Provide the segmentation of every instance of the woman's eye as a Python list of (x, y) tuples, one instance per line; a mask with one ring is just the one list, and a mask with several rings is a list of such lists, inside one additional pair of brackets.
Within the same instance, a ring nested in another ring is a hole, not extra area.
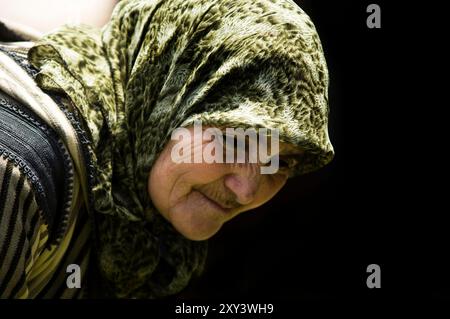
[(290, 162), (287, 160), (283, 158), (279, 158), (279, 167), (282, 168), (289, 168), (290, 166)]
[(298, 163), (298, 161), (296, 158), (292, 157), (288, 157), (280, 156), (279, 159), (279, 167), (282, 169), (291, 169), (295, 167)]
[[(278, 167), (281, 169), (289, 169), (292, 165), (290, 160), (283, 157), (279, 157), (278, 162)], [(271, 158), (269, 161), (262, 163), (262, 166), (269, 166), (273, 164), (274, 158)]]

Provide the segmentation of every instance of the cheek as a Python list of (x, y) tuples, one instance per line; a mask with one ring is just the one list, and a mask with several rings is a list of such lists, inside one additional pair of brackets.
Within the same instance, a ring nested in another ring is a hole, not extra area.
[(286, 183), (288, 178), (287, 175), (277, 174), (276, 174), (270, 177), (270, 184), (271, 192), (273, 193), (271, 197), (272, 197), (281, 190)]
[(223, 177), (225, 173), (224, 164), (204, 164), (190, 163), (188, 164), (176, 164), (176, 168), (172, 170), (172, 188), (169, 195), (169, 206), (172, 207), (178, 203), (191, 192), (193, 187), (211, 183)]
[(168, 158), (161, 158), (155, 164), (152, 169), (149, 177), (148, 190), (151, 199), (156, 208), (166, 217), (169, 213), (170, 209), (186, 199), (186, 196), (190, 194), (193, 186), (207, 184), (223, 177), (225, 173), (225, 164), (179, 163), (175, 163)]
[(261, 183), (259, 191), (257, 197), (252, 206), (256, 207), (260, 206), (268, 201), (276, 195), (283, 187), (286, 183), (287, 179), (287, 176), (279, 174), (274, 175), (265, 175)]
[(192, 192), (192, 187), (198, 185), (210, 183), (223, 177), (223, 167), (217, 167), (213, 164), (177, 164), (170, 168), (165, 166), (166, 172), (155, 167), (153, 172), (149, 181), (149, 191), (153, 202), (160, 214), (178, 230), (182, 234), (187, 238), (194, 240), (201, 240), (209, 238), (220, 229), (226, 218), (214, 211), (200, 199), (195, 197), (196, 192)]
[(166, 194), (168, 194), (168, 190), (170, 186), (170, 180), (166, 179), (167, 180), (163, 179), (163, 175), (164, 169), (158, 165), (156, 163), (152, 168), (149, 175), (148, 184), (148, 193), (151, 200), (153, 204), (157, 209), (160, 212), (164, 215), (167, 210), (167, 198)]

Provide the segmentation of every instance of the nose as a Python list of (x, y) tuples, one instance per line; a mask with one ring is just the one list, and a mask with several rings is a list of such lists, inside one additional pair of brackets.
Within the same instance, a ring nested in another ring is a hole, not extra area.
[(255, 199), (259, 184), (259, 178), (258, 174), (253, 175), (247, 174), (238, 174), (234, 173), (225, 176), (224, 181), (225, 186), (231, 190), (236, 196), (236, 201), (242, 205), (246, 205), (251, 203)]

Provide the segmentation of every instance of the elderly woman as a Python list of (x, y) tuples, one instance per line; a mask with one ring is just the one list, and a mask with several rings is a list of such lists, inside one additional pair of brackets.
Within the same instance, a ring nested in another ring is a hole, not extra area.
[[(288, 178), (318, 169), (328, 163), (334, 155), (327, 131), (328, 103), (327, 99), (328, 73), (319, 38), (312, 22), (296, 4), (288, 0), (122, 0), (116, 7), (108, 24), (101, 30), (86, 26), (65, 26), (33, 42), (4, 43), (0, 47), (0, 296), (7, 298), (62, 298), (106, 296), (124, 298), (156, 298), (172, 295), (182, 290), (193, 276), (201, 273), (206, 255), (207, 239), (215, 234), (225, 222), (270, 200), (283, 186)], [(196, 131), (196, 123), (202, 123), (201, 133), (208, 128), (216, 128), (225, 133), (227, 128), (266, 129), (272, 142), (279, 137), (279, 150), (280, 168), (270, 174), (262, 174), (261, 169), (267, 161), (222, 162), (174, 160), (174, 148), (180, 145), (171, 137), (177, 129), (184, 128), (195, 144), (183, 156), (194, 157), (198, 147), (205, 146), (213, 140)], [(72, 268), (79, 277), (77, 282), (71, 274)]]

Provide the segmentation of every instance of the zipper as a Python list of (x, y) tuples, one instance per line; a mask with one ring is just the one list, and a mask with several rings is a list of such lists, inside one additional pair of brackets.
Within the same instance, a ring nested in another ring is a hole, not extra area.
[[(67, 229), (67, 224), (70, 212), (70, 208), (73, 197), (72, 191), (73, 183), (73, 169), (70, 157), (62, 142), (57, 138), (53, 143), (47, 140), (51, 134), (50, 130), (44, 125), (40, 123), (17, 107), (13, 105), (13, 101), (6, 100), (0, 96), (0, 104), (5, 113), (10, 115), (12, 119), (17, 121), (18, 114), (22, 119), (21, 123), (33, 132), (33, 134), (39, 136), (48, 142), (49, 149), (58, 152), (63, 161), (63, 170), (64, 175), (62, 179), (63, 186), (61, 203), (56, 200), (55, 214), (52, 219), (49, 215), (45, 216), (50, 227), (48, 245), (59, 243)], [(13, 151), (4, 147), (9, 144), (5, 140), (1, 152), (3, 156), (12, 159), (28, 177), (37, 192), (37, 196), (44, 213), (49, 211), (50, 208), (47, 203), (47, 199), (50, 194), (45, 194), (43, 186), (35, 172), (31, 167), (17, 156)], [(23, 147), (33, 154), (36, 161), (36, 165), (45, 171), (51, 169), (52, 163), (49, 163), (49, 159), (44, 156), (30, 144), (26, 136), (15, 131), (10, 124), (7, 133), (16, 139)], [(55, 189), (57, 184), (52, 184)], [(5, 125), (8, 127), (6, 120)], [(0, 122), (3, 122), (3, 117)]]
[[(94, 239), (94, 245), (96, 242), (96, 225), (94, 219), (94, 199), (91, 190), (93, 189), (97, 173), (96, 168), (92, 159), (93, 155), (89, 145), (91, 142), (85, 130), (75, 107), (73, 105), (70, 110), (64, 101), (65, 100), (69, 101), (67, 103), (71, 104), (70, 98), (66, 95), (61, 93), (49, 92), (46, 90), (41, 90), (46, 94), (51, 97), (63, 112), (75, 131), (78, 140), (80, 145), (82, 159), (85, 166), (86, 175), (85, 178), (80, 178), (82, 188), (86, 190), (86, 209), (91, 217), (91, 221)], [(33, 78), (39, 71), (28, 63), (27, 56), (29, 48), (16, 46), (14, 47), (5, 46), (4, 43), (0, 43), (0, 50), (9, 56), (18, 64)]]

